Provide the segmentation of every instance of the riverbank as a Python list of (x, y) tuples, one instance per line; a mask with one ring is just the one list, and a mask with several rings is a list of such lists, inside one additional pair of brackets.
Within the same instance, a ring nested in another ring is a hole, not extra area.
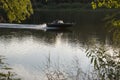
[(62, 3), (58, 4), (54, 3), (44, 5), (39, 3), (34, 5), (33, 6), (34, 10), (39, 9), (92, 9), (91, 4), (89, 3), (85, 3), (87, 4), (83, 3)]
[(111, 9), (107, 8), (98, 8), (94, 10), (92, 8), (92, 7), (91, 3), (58, 3), (60, 4), (53, 3), (45, 4), (37, 3), (33, 5), (33, 7), (34, 11), (39, 10), (92, 10), (92, 11), (99, 10), (118, 10), (114, 8), (109, 8)]
[(47, 12), (48, 11), (52, 12), (51, 11), (55, 12), (53, 11), (62, 12), (60, 11), (69, 12), (114, 12), (112, 11), (118, 12), (120, 10), (118, 9), (101, 9), (101, 8), (93, 10), (94, 9), (90, 9), (76, 8), (71, 8), (63, 9), (65, 8), (57, 9), (50, 9), (46, 8), (46, 9), (41, 8), (39, 9), (34, 9), (34, 13), (41, 11), (43, 12), (43, 11)]
[(57, 19), (65, 20), (63, 21), (66, 22), (75, 22), (77, 24), (83, 24), (85, 23), (86, 25), (86, 22), (91, 24), (91, 23), (95, 24), (99, 23), (103, 23), (103, 19), (107, 16), (105, 15), (111, 15), (119, 11), (120, 10), (114, 9), (95, 9), (97, 10), (89, 9), (39, 9), (35, 10), (33, 15), (27, 20), (26, 21), (25, 23), (39, 24), (47, 22), (45, 23), (49, 23)]

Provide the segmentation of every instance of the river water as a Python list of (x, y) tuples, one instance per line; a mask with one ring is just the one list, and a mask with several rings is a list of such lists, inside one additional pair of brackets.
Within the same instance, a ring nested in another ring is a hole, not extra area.
[(26, 22), (26, 23), (30, 25), (33, 24), (38, 24), (42, 23), (51, 22), (56, 19), (61, 19), (65, 21), (66, 22), (74, 22), (75, 24), (74, 26), (66, 30), (44, 30), (14, 29), (0, 29), (0, 55), (5, 57), (5, 58), (4, 62), (8, 64), (8, 66), (12, 68), (11, 72), (15, 72), (20, 79), (21, 77), (21, 80), (87, 80), (100, 79), (100, 75), (98, 78), (97, 73), (97, 72), (94, 68), (94, 64), (92, 63), (91, 62), (91, 57), (87, 55), (88, 48), (89, 49), (93, 49), (93, 50), (98, 47), (104, 46), (110, 50), (111, 51), (113, 50), (113, 46), (110, 39), (105, 30), (105, 23), (103, 19), (106, 15), (112, 12), (113, 11), (102, 11), (104, 12), (99, 11), (95, 12), (96, 11), (91, 11), (87, 10), (89, 11), (81, 11), (83, 12), (77, 11), (76, 12), (70, 11), (63, 11), (65, 12), (59, 11), (45, 11), (37, 12), (36, 11), (35, 16), (30, 17), (32, 18)]

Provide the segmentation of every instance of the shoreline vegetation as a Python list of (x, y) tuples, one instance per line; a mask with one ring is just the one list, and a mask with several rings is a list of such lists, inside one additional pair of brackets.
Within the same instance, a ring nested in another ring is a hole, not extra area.
[[(117, 11), (120, 9), (118, 8), (107, 8), (103, 7), (101, 8), (93, 9), (92, 6), (91, 2), (85, 3), (76, 2), (70, 3), (58, 3), (60, 4), (54, 3), (49, 3), (45, 4), (38, 2), (39, 3), (35, 2), (37, 3), (32, 2), (33, 11), (35, 12), (30, 16), (34, 15), (34, 13), (36, 13), (38, 11), (72, 11), (70, 12), (77, 11), (81, 11), (85, 12), (83, 11), (88, 12), (96, 12), (111, 11)], [(4, 22), (10, 22), (8, 21), (7, 21), (6, 16), (2, 10), (0, 8), (0, 13), (1, 11), (0, 16), (0, 22), (6, 23)]]
[(93, 9), (91, 3), (61, 3), (57, 4), (55, 3), (51, 3), (46, 5), (39, 3), (35, 3), (37, 4), (31, 5), (33, 6), (33, 10), (36, 11), (38, 11), (43, 10), (41, 11), (46, 10), (52, 10), (50, 11), (55, 10), (87, 10), (91, 11), (89, 10), (94, 11), (107, 10), (111, 10), (109, 11), (114, 10), (118, 10), (118, 8), (103, 8)]
[(92, 7), (90, 3), (61, 3), (57, 4), (55, 3), (51, 3), (46, 5), (39, 3), (38, 4), (34, 4), (33, 7), (33, 9), (39, 8), (40, 9), (92, 9)]

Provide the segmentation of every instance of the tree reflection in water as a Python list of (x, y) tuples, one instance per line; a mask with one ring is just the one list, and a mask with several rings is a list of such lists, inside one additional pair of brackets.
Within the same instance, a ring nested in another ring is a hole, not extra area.
[(110, 36), (110, 38), (112, 42), (112, 44), (116, 45), (114, 46), (119, 46), (120, 48), (119, 42), (120, 44), (120, 15), (119, 17), (120, 13), (119, 11), (118, 13), (114, 13), (113, 15), (106, 16), (104, 20), (106, 21), (106, 28), (107, 32)]
[(0, 80), (22, 80), (20, 78), (16, 78), (16, 75), (13, 71), (12, 73), (12, 68), (8, 67), (8, 64), (4, 62), (4, 59), (6, 59), (2, 56), (0, 56)]
[[(119, 80), (120, 78), (120, 49), (119, 51), (120, 44), (119, 46), (120, 42), (120, 20), (119, 15), (120, 13), (116, 13), (118, 14), (114, 14), (114, 15), (110, 17), (109, 15), (106, 19), (107, 21), (106, 27), (108, 34), (109, 36), (110, 34), (110, 38), (109, 39), (111, 40), (112, 46), (113, 46), (115, 50), (113, 52), (112, 50), (112, 55), (110, 55), (110, 51), (109, 53), (105, 48), (106, 47), (99, 47), (99, 48), (94, 50), (94, 53), (93, 50), (90, 50), (88, 53), (88, 57), (89, 55), (92, 56), (91, 61), (92, 63), (93, 61), (94, 65), (100, 72), (99, 72), (102, 78), (105, 79), (109, 78), (111, 80)], [(93, 53), (97, 55), (96, 57), (92, 57), (94, 56), (89, 54), (92, 54), (93, 54)]]

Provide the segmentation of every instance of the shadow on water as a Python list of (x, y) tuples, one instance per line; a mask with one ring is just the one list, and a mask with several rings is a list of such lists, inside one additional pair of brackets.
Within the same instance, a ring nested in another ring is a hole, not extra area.
[(44, 31), (48, 32), (57, 33), (71, 33), (73, 32), (69, 29), (47, 29)]

